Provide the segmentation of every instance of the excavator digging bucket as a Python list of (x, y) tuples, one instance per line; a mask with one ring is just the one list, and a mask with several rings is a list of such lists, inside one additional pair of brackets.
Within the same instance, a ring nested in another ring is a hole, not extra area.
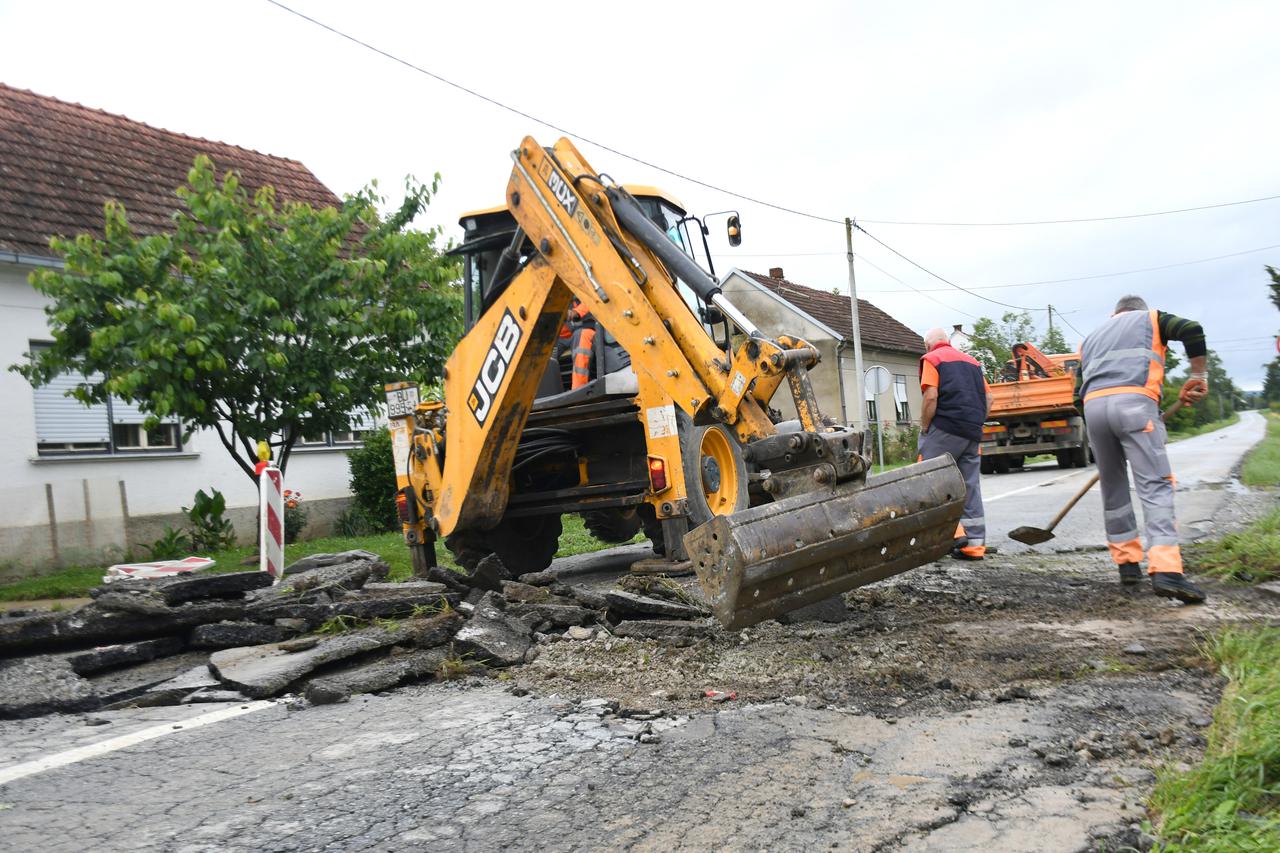
[(684, 543), (715, 616), (729, 630), (739, 629), (849, 590), (900, 573), (945, 556), (952, 547), (965, 496), (963, 478), (950, 456), (941, 456), (859, 482), (824, 488), (715, 518), (684, 535)]

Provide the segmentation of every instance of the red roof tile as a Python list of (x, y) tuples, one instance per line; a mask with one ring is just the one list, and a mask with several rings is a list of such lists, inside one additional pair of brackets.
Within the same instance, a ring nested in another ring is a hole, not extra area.
[[(852, 324), (849, 297), (818, 290), (778, 278), (740, 270), (744, 274), (847, 339), (852, 337)], [(925, 353), (923, 338), (868, 301), (859, 298), (859, 317), (863, 346), (918, 355)]]
[(104, 202), (111, 198), (123, 204), (134, 232), (144, 236), (169, 230), (172, 214), (180, 205), (174, 190), (183, 184), (197, 154), (208, 154), (220, 173), (235, 170), (249, 193), (266, 183), (274, 186), (280, 199), (326, 206), (339, 204), (339, 199), (299, 162), (230, 145), (158, 129), (130, 119), (0, 84), (0, 250), (50, 257), (49, 237), (101, 232)]

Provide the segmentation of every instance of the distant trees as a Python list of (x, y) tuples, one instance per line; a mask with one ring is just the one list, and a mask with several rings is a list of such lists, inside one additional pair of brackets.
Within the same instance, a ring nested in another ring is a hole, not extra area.
[(1047, 355), (1072, 352), (1076, 347), (1068, 343), (1059, 326), (1048, 329), (1041, 335), (1028, 312), (1010, 312), (1002, 315), (999, 320), (980, 318), (974, 323), (972, 332), (966, 334), (968, 342), (963, 348), (979, 362), (989, 381), (998, 381), (1003, 365), (1012, 358), (1012, 345), (1022, 342), (1031, 342)]
[[(1261, 397), (1264, 405), (1280, 403), (1280, 354), (1266, 365), (1266, 372)], [(1268, 265), (1265, 269), (1269, 276), (1269, 299), (1277, 309), (1280, 309), (1280, 271)]]

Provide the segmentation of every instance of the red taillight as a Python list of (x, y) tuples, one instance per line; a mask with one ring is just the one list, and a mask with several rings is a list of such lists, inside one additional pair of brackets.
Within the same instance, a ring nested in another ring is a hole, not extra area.
[(404, 490), (398, 491), (395, 498), (399, 517), (402, 523), (408, 524), (413, 521), (407, 495)]
[(653, 456), (648, 456), (648, 470), (652, 493), (658, 493), (667, 489), (668, 485), (665, 462), (662, 458)]

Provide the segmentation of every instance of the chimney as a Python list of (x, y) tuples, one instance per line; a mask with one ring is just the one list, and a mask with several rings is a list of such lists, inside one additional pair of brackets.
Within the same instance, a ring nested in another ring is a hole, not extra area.
[(771, 278), (780, 280), (784, 279), (784, 272), (782, 267), (771, 267), (769, 270), (769, 277)]
[(955, 333), (964, 334), (962, 328), (962, 324), (957, 323), (953, 325), (953, 329)]

